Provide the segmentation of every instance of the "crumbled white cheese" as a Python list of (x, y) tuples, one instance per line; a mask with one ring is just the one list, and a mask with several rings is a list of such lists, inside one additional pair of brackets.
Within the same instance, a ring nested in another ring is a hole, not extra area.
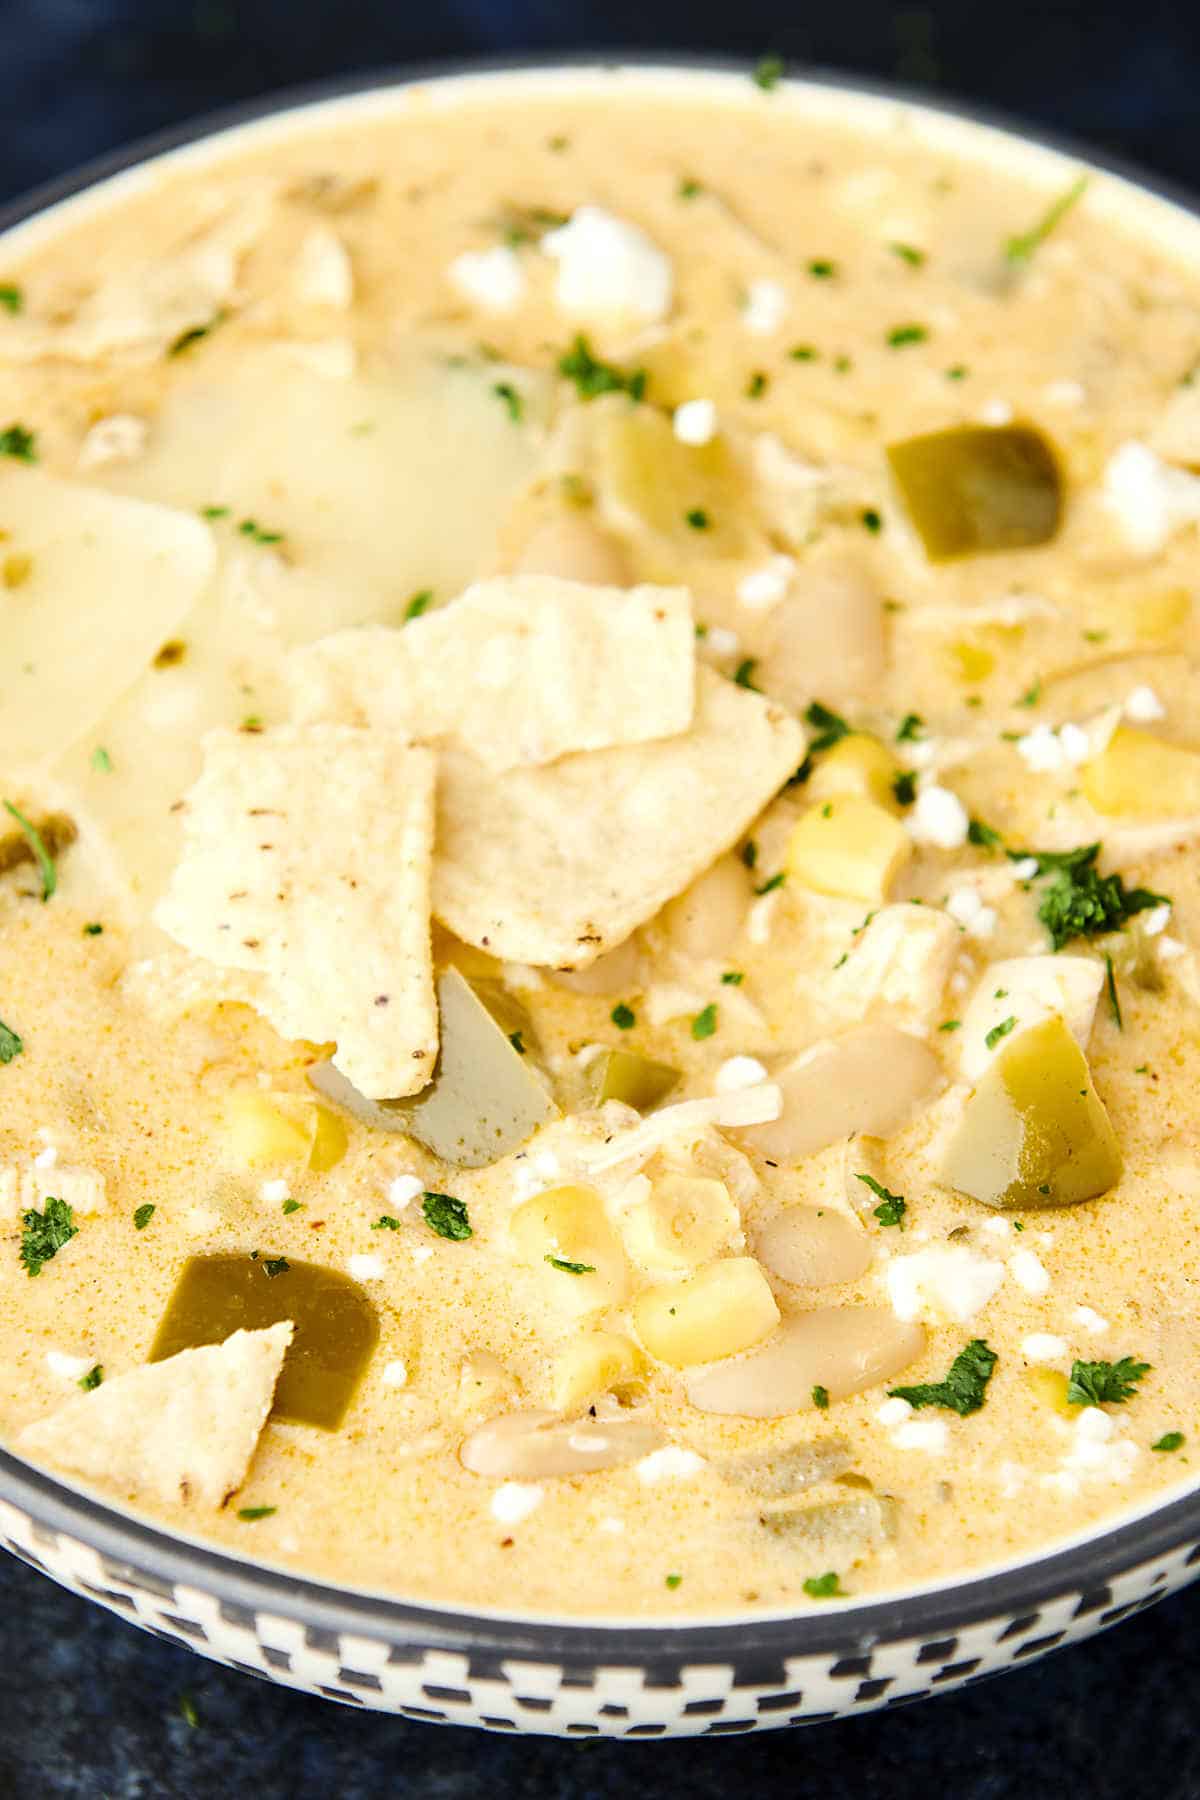
[(982, 404), (977, 415), (980, 422), (990, 426), (1005, 426), (1011, 424), (1014, 415), (1011, 403), (1001, 398), (994, 398)]
[(1038, 725), (1030, 732), (1018, 738), (1016, 742), (1016, 750), (1033, 773), (1060, 773), (1066, 764), (1064, 749), (1058, 733), (1046, 723)]
[(669, 1445), (652, 1452), (640, 1459), (635, 1465), (635, 1472), (639, 1480), (648, 1485), (666, 1479), (688, 1479), (705, 1466), (705, 1459), (691, 1450), (676, 1445)]
[(115, 464), (122, 464), (134, 461), (143, 453), (148, 439), (149, 427), (146, 420), (131, 414), (113, 414), (96, 422), (87, 433), (80, 448), (78, 466), (81, 471)]
[(417, 1176), (410, 1174), (403, 1174), (390, 1179), (387, 1188), (387, 1196), (389, 1205), (396, 1214), (401, 1212), (424, 1191), (424, 1183)]
[(1162, 550), (1175, 530), (1200, 519), (1200, 478), (1167, 463), (1145, 444), (1130, 440), (1119, 447), (1109, 460), (1104, 473), (1103, 498), (1130, 547), (1147, 555)]
[(536, 990), (546, 986), (542, 972), (530, 965), (514, 963), (503, 963), (501, 969), (503, 982), (507, 986), (521, 990)]
[(1177, 939), (1164, 934), (1159, 936), (1157, 948), (1160, 959), (1164, 961), (1174, 960), (1187, 955), (1186, 945)]
[(768, 1069), (756, 1058), (746, 1055), (735, 1055), (724, 1062), (718, 1070), (714, 1079), (714, 1088), (719, 1093), (727, 1093), (754, 1086), (769, 1079)]
[(612, 1515), (600, 1518), (597, 1523), (598, 1529), (613, 1535), (623, 1534), (626, 1530), (625, 1521)]
[(46, 1365), (52, 1374), (60, 1379), (77, 1381), (89, 1372), (94, 1365), (92, 1359), (70, 1355), (51, 1348), (45, 1354)]
[(1021, 1346), (1022, 1354), (1031, 1362), (1046, 1364), (1058, 1361), (1066, 1357), (1068, 1353), (1068, 1343), (1063, 1339), (1047, 1332), (1036, 1332), (1027, 1335), (1022, 1341)]
[(520, 1523), (536, 1510), (544, 1498), (544, 1489), (537, 1484), (508, 1481), (501, 1484), (493, 1493), (490, 1500), (490, 1509), (493, 1515), (500, 1523), (512, 1526)]
[(1048, 405), (1068, 408), (1078, 408), (1086, 403), (1086, 390), (1080, 382), (1069, 380), (1059, 380), (1048, 384), (1043, 390), (1043, 398)]
[(775, 913), (781, 902), (781, 889), (777, 888), (753, 901), (747, 916), (747, 937), (752, 944), (763, 945), (769, 942)]
[(185, 1228), (190, 1236), (205, 1237), (222, 1224), (222, 1216), (214, 1209), (200, 1205), (195, 1205), (188, 1208), (184, 1218)]
[(736, 589), (739, 602), (751, 610), (766, 611), (780, 603), (787, 595), (796, 567), (795, 559), (783, 553), (774, 555), (763, 567), (751, 571), (741, 578)]
[(1146, 912), (1142, 917), (1141, 926), (1144, 934), (1150, 936), (1157, 936), (1164, 931), (1171, 915), (1171, 903), (1167, 902)]
[(355, 1254), (348, 1257), (347, 1266), (350, 1274), (355, 1280), (362, 1281), (383, 1279), (386, 1274), (386, 1265), (382, 1257), (377, 1254)]
[(740, 639), (734, 631), (720, 626), (710, 626), (702, 642), (716, 657), (735, 657), (740, 651)]
[(40, 1170), (50, 1170), (56, 1165), (58, 1158), (58, 1149), (52, 1145), (47, 1145), (34, 1157), (34, 1168)]
[(1005, 1270), (1002, 1262), (979, 1255), (965, 1245), (946, 1245), (893, 1257), (884, 1270), (884, 1280), (891, 1306), (899, 1319), (910, 1321), (929, 1315), (936, 1321), (947, 1318), (961, 1324), (970, 1320), (991, 1300), (1004, 1279)]
[(393, 1387), (402, 1387), (406, 1385), (408, 1380), (408, 1371), (405, 1363), (400, 1359), (392, 1359), (386, 1363), (381, 1373), (381, 1378), (384, 1384)]
[(930, 845), (947, 850), (957, 848), (967, 841), (969, 817), (960, 799), (949, 789), (935, 785), (921, 790), (907, 821), (910, 834), (917, 843)]
[(702, 446), (710, 442), (716, 434), (718, 427), (716, 404), (710, 399), (698, 398), (683, 403), (676, 408), (673, 415), (673, 429), (675, 437), (681, 442), (693, 446)]
[(294, 286), (297, 298), (304, 304), (330, 307), (345, 311), (353, 301), (353, 273), (349, 255), (336, 233), (326, 226), (317, 226), (308, 232), (301, 244), (294, 277)]
[(1011, 873), (1017, 881), (1022, 882), (1031, 880), (1038, 874), (1039, 862), (1036, 857), (1027, 857), (1017, 860), (1011, 867)]
[(1116, 1436), (1116, 1421), (1099, 1407), (1090, 1406), (1083, 1409), (1076, 1418), (1073, 1444), (1063, 1462), (1063, 1472), (1081, 1478), (1093, 1477), (1119, 1482), (1127, 1480), (1139, 1455), (1138, 1447), (1130, 1441)]
[(944, 1421), (936, 1419), (914, 1419), (898, 1426), (891, 1434), (891, 1444), (899, 1450), (917, 1450), (932, 1454), (944, 1454), (948, 1448), (949, 1434), (947, 1425)]
[(760, 279), (751, 283), (747, 291), (742, 317), (746, 329), (757, 334), (767, 335), (777, 330), (786, 318), (790, 305), (788, 291), (781, 283), (770, 279)]
[(945, 910), (971, 937), (982, 939), (990, 936), (994, 933), (998, 920), (996, 908), (985, 905), (977, 889), (967, 886), (961, 886), (950, 891), (945, 904)]
[(450, 282), (474, 305), (493, 312), (508, 312), (514, 310), (523, 298), (526, 280), (520, 259), (515, 250), (505, 245), (497, 245), (486, 250), (463, 252), (450, 263), (448, 271)]
[(1007, 1460), (1001, 1463), (995, 1472), (1000, 1485), (1001, 1497), (1005, 1499), (1015, 1498), (1024, 1486), (1027, 1473), (1020, 1464)]
[(415, 1245), (410, 1247), (410, 1254), (414, 1263), (418, 1265), (424, 1264), (432, 1258), (434, 1253), (432, 1246), (424, 1245)]
[(594, 205), (579, 206), (565, 226), (548, 233), (541, 240), (542, 250), (558, 264), (556, 295), (558, 303), (567, 313), (591, 317), (609, 315), (653, 322), (664, 320), (671, 310), (674, 282), (671, 262), (646, 233), (636, 226)]
[(1013, 1230), (1011, 1222), (1002, 1216), (997, 1215), (988, 1218), (981, 1222), (980, 1230), (997, 1239), (1006, 1239), (1012, 1236)]
[(909, 1418), (913, 1410), (911, 1403), (899, 1396), (895, 1396), (886, 1400), (877, 1408), (874, 1416), (879, 1424), (889, 1429), (902, 1423)]
[(1051, 1279), (1048, 1271), (1034, 1252), (1023, 1248), (1011, 1256), (1008, 1264), (1009, 1272), (1020, 1287), (1030, 1294), (1042, 1295), (1050, 1289)]
[(1096, 1335), (1101, 1335), (1109, 1331), (1109, 1321), (1093, 1309), (1085, 1305), (1080, 1305), (1073, 1310), (1072, 1319), (1083, 1328)]
[(290, 1188), (286, 1179), (278, 1178), (264, 1181), (260, 1187), (260, 1197), (263, 1202), (269, 1204), (286, 1202), (290, 1197)]
[(1127, 718), (1137, 723), (1147, 723), (1161, 720), (1165, 715), (1166, 709), (1156, 692), (1148, 685), (1143, 684), (1134, 688), (1127, 697), (1124, 703), (1124, 713)]

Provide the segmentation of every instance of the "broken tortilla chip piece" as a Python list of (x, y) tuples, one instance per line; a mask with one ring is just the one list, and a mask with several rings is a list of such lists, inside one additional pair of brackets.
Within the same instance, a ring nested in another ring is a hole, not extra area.
[(240, 971), (232, 990), (260, 1011), (284, 1037), (337, 1045), (335, 1064), (359, 1091), (372, 1098), (405, 1096), (427, 1085), (437, 1055), (437, 1023), (432, 977), (430, 910), (434, 775), (434, 755), (389, 735), (327, 724), (247, 734), (218, 729), (204, 738), (204, 770), (185, 798), (184, 851), (155, 915), (158, 924), (189, 951), (225, 970)]
[(450, 604), (399, 629), (378, 627), (340, 632), (292, 652), (288, 669), (296, 717), (391, 729), (417, 741), (468, 751), (493, 770), (549, 763), (569, 753), (667, 737), (686, 731), (692, 720), (695, 638), (690, 597), (686, 589), (642, 586), (626, 590), (537, 575), (515, 575), (479, 582)]
[(697, 669), (696, 716), (690, 731), (664, 741), (574, 755), (548, 768), (494, 773), (469, 755), (448, 752), (439, 757), (437, 847), (434, 874), (434, 913), (456, 936), (506, 961), (571, 968), (584, 966), (625, 939), (731, 846), (796, 768), (804, 748), (804, 730), (784, 708), (705, 669)]
[(272, 1403), (275, 1387), (294, 1328), (289, 1320), (260, 1331), (239, 1330), (220, 1344), (188, 1349), (159, 1363), (142, 1366), (72, 1398), (53, 1413), (27, 1427), (16, 1441), (21, 1454), (91, 1480), (103, 1480), (133, 1498), (216, 1509), (241, 1485)]

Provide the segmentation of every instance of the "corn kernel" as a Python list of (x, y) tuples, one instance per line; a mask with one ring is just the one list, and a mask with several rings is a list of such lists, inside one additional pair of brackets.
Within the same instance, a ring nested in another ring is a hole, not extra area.
[(824, 801), (839, 796), (856, 795), (894, 812), (898, 810), (893, 784), (901, 767), (889, 750), (877, 739), (865, 733), (852, 733), (842, 739), (821, 756), (808, 782), (808, 793), (814, 801)]
[(268, 1093), (243, 1090), (228, 1094), (224, 1107), (224, 1125), (233, 1162), (243, 1167), (255, 1169), (291, 1163), (307, 1164), (312, 1153), (316, 1128), (315, 1108), (301, 1102), (293, 1106)]
[(889, 888), (911, 854), (911, 842), (902, 824), (874, 802), (856, 795), (846, 795), (813, 807), (797, 822), (788, 841), (785, 862), (790, 877), (817, 892), (878, 904), (887, 898)]
[(582, 1335), (569, 1344), (555, 1359), (553, 1373), (553, 1405), (561, 1413), (576, 1412), (601, 1394), (612, 1392), (636, 1381), (646, 1365), (642, 1353), (630, 1338), (622, 1333), (599, 1331)]
[(960, 680), (969, 684), (977, 683), (987, 678), (994, 670), (996, 659), (992, 651), (966, 640), (959, 640), (948, 646), (954, 670)]
[(509, 1220), (509, 1239), (520, 1261), (542, 1268), (553, 1283), (550, 1291), (555, 1301), (575, 1312), (585, 1312), (623, 1300), (628, 1280), (624, 1253), (608, 1220), (598, 1194), (583, 1186), (564, 1186), (538, 1194), (516, 1208)]
[(655, 1182), (651, 1198), (627, 1210), (621, 1221), (626, 1248), (635, 1261), (652, 1268), (687, 1269), (708, 1261), (722, 1249), (740, 1228), (740, 1216), (723, 1182), (712, 1178), (669, 1173)]
[(1063, 1417), (1072, 1419), (1080, 1409), (1068, 1401), (1068, 1378), (1062, 1372), (1043, 1367), (1035, 1367), (1024, 1371), (1024, 1381), (1039, 1401)]
[(1164, 740), (1148, 732), (1128, 727), (1118, 727), (1103, 752), (1082, 768), (1081, 783), (1086, 798), (1097, 811), (1110, 816), (1181, 817), (1200, 812), (1200, 752)]
[(675, 1283), (650, 1287), (637, 1296), (633, 1308), (634, 1324), (646, 1350), (657, 1359), (677, 1367), (716, 1360), (752, 1347), (779, 1324), (780, 1314), (767, 1279), (755, 1258), (745, 1256), (717, 1260)]
[(314, 1172), (325, 1172), (337, 1165), (345, 1155), (348, 1145), (348, 1134), (344, 1123), (338, 1115), (323, 1106), (317, 1105), (313, 1108), (315, 1115), (315, 1127), (308, 1166)]

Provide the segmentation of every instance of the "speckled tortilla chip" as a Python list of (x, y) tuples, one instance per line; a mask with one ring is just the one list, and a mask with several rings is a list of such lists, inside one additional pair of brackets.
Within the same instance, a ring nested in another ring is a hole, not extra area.
[(548, 763), (568, 753), (667, 737), (686, 731), (692, 719), (695, 642), (690, 597), (685, 589), (641, 586), (626, 591), (535, 574), (481, 581), (448, 606), (397, 629), (378, 627), (338, 633), (292, 652), (288, 668), (296, 717), (385, 728), (420, 741), (467, 751), (495, 770)]
[(154, 916), (161, 927), (193, 953), (224, 969), (241, 972), (241, 991), (285, 1037), (337, 1043), (336, 1066), (368, 1097), (401, 1097), (426, 1085), (436, 1060), (437, 1028), (432, 976), (429, 898), (433, 827), (434, 756), (384, 733), (316, 724), (253, 734), (214, 730), (204, 741), (204, 770), (184, 801), (184, 852)]
[(691, 731), (653, 744), (621, 747), (573, 756), (550, 767), (497, 774), (460, 752), (439, 758), (437, 846), (434, 875), (434, 911), (456, 936), (508, 961), (579, 968), (622, 941), (725, 851), (794, 771), (804, 750), (803, 730), (785, 709), (707, 670), (697, 669), (696, 716)]
[(286, 1320), (261, 1331), (238, 1331), (220, 1344), (198, 1347), (105, 1381), (96, 1389), (73, 1397), (53, 1413), (26, 1428), (17, 1439), (17, 1450), (23, 1455), (88, 1479), (105, 1481), (130, 1498), (216, 1509), (242, 1483), (272, 1403), (275, 1387), (294, 1328)]

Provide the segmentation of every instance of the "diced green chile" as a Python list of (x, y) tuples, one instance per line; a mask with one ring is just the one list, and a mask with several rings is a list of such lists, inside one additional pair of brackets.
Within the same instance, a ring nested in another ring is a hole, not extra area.
[(518, 1051), (512, 1040), (518, 1033), (526, 1053), (533, 1035), (527, 1014), (496, 982), (481, 982), (475, 987), (454, 967), (446, 967), (436, 978), (441, 1046), (432, 1081), (413, 1098), (372, 1101), (361, 1095), (330, 1062), (309, 1070), (308, 1079), (317, 1090), (371, 1127), (410, 1135), (444, 1161), (456, 1167), (481, 1167), (507, 1155), (559, 1112), (532, 1055)]
[(1121, 1157), (1111, 1122), (1093, 1085), (1086, 1059), (1064, 1021), (1055, 1016), (1019, 1033), (998, 1055), (964, 1104), (958, 1129), (948, 1148), (943, 1173), (950, 1187), (1001, 1210), (1065, 1206), (1097, 1197), (1112, 1187), (1121, 1175)]
[(241, 1253), (192, 1256), (186, 1261), (152, 1345), (148, 1361), (159, 1362), (186, 1348), (221, 1342), (238, 1329), (257, 1330), (286, 1319), (293, 1321), (294, 1333), (275, 1392), (273, 1416), (331, 1429), (340, 1425), (377, 1344), (379, 1329), (377, 1314), (361, 1286), (344, 1273), (316, 1264), (292, 1260), (272, 1278), (260, 1258)]
[(1019, 549), (1047, 543), (1058, 533), (1062, 511), (1062, 482), (1057, 458), (1047, 439), (1027, 425), (1000, 426), (964, 425), (907, 439), (888, 446), (887, 455), (893, 477), (930, 560), (937, 562), (983, 552)]
[(680, 1071), (676, 1068), (614, 1047), (593, 1060), (588, 1069), (589, 1086), (596, 1105), (615, 1099), (640, 1111), (648, 1111), (658, 1105), (680, 1080)]

